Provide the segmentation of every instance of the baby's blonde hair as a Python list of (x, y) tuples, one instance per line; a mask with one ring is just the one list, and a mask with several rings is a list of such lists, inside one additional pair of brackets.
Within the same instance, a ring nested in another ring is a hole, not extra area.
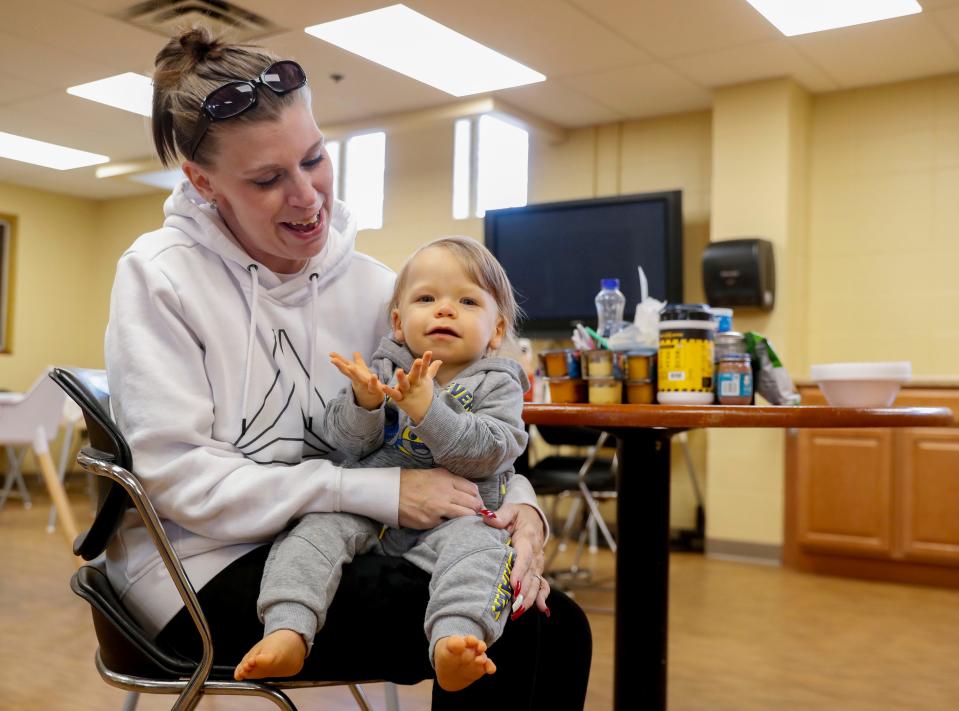
[(516, 301), (512, 287), (504, 270), (498, 261), (485, 246), (473, 239), (462, 236), (450, 236), (437, 239), (417, 249), (407, 260), (398, 275), (389, 307), (390, 312), (397, 308), (409, 281), (409, 267), (418, 255), (427, 250), (437, 248), (445, 249), (457, 258), (472, 281), (478, 286), (493, 296), (499, 314), (504, 320), (505, 326), (502, 351), (518, 352), (516, 328), (522, 316), (522, 311)]

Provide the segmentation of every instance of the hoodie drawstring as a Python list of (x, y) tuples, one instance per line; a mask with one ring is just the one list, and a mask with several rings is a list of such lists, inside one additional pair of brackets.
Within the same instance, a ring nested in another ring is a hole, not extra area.
[(310, 357), (308, 374), (307, 393), (307, 428), (312, 431), (312, 404), (313, 398), (312, 375), (314, 371), (316, 354), (318, 347), (316, 340), (317, 332), (316, 313), (315, 313), (318, 294), (319, 275), (315, 272), (310, 274), (311, 296), (311, 302), (310, 317), (311, 323), (309, 331), (310, 335)]
[(259, 283), (258, 276), (258, 265), (250, 264), (247, 268), (251, 277), (251, 287), (252, 293), (250, 322), (243, 391), (241, 411), (242, 415), (242, 427), (241, 436), (247, 432), (247, 422), (246, 418), (250, 378), (252, 367), (253, 350), (256, 334), (256, 323)]

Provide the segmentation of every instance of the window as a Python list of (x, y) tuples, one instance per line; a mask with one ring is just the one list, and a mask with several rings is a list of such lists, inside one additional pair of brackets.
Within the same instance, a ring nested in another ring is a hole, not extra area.
[(351, 136), (344, 141), (327, 141), (326, 146), (334, 173), (334, 198), (342, 199), (357, 218), (358, 229), (381, 229), (383, 224), (386, 136), (384, 131)]
[(458, 120), (455, 125), (454, 139), (453, 194), (453, 215), (455, 219), (464, 219), (470, 216), (483, 217), (488, 209), (522, 206), (527, 205), (529, 133), (512, 121), (488, 114), (477, 117)]

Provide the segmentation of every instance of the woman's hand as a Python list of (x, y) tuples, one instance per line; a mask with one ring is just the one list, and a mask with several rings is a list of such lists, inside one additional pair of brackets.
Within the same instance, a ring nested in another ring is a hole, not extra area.
[(516, 601), (522, 600), (520, 606), (515, 609), (511, 619), (516, 619), (535, 603), (538, 609), (549, 617), (550, 613), (546, 600), (550, 591), (549, 583), (542, 576), (544, 565), (545, 532), (543, 522), (537, 510), (532, 506), (525, 504), (505, 504), (492, 515), (484, 516), (484, 521), (493, 528), (506, 529), (511, 533), (511, 544), (516, 553), (510, 580)]
[(367, 365), (359, 352), (354, 352), (354, 360), (350, 361), (334, 351), (330, 355), (331, 362), (339, 371), (351, 380), (354, 396), (358, 405), (367, 410), (375, 410), (382, 404), (384, 397), (378, 377), (370, 371)]
[(475, 484), (442, 468), (432, 469), (400, 469), (399, 526), (423, 530), (435, 527), (446, 519), (475, 514), (484, 506)]

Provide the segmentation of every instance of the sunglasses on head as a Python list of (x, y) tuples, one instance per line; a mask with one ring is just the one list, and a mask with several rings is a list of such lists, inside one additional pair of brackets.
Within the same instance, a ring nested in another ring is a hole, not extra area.
[(189, 151), (189, 159), (193, 160), (199, 146), (212, 123), (235, 117), (256, 106), (258, 95), (258, 85), (264, 86), (277, 95), (282, 95), (298, 89), (307, 84), (306, 74), (299, 64), (291, 60), (281, 60), (267, 67), (260, 76), (252, 80), (236, 80), (219, 87), (210, 93), (202, 102), (196, 127)]

